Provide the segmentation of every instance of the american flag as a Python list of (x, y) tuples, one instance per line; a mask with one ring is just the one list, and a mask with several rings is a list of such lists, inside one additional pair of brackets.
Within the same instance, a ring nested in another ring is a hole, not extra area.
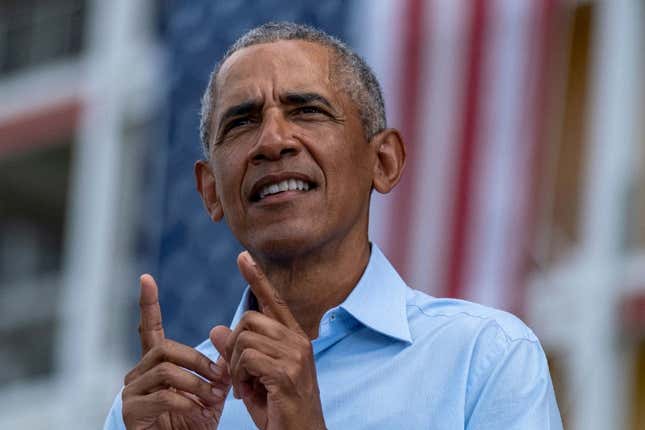
[(391, 195), (373, 198), (371, 236), (381, 246), (410, 285), (433, 295), (464, 298), (521, 313), (523, 304), (523, 281), (529, 264), (536, 198), (536, 181), (544, 151), (549, 71), (558, 47), (553, 45), (558, 5), (555, 0), (534, 1), (530, 0), (388, 0), (376, 2), (358, 2), (355, 15), (359, 32), (357, 46), (376, 70), (384, 87), (390, 125), (402, 129), (408, 152), (406, 169), (401, 182)]

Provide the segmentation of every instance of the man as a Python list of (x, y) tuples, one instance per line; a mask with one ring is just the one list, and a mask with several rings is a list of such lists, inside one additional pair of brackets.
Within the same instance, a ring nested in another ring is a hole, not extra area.
[(214, 71), (204, 97), (201, 128), (205, 159), (195, 164), (197, 186), (209, 216), (216, 222), (224, 218), (246, 250), (237, 258), (240, 271), (249, 283), (230, 328), (214, 327), (209, 339), (195, 349), (164, 338), (155, 282), (149, 274), (141, 277), (141, 325), (142, 359), (126, 377), (124, 389), (116, 399), (106, 423), (106, 429), (326, 429), (561, 429), (561, 423), (544, 354), (534, 334), (514, 316), (463, 301), (433, 298), (407, 287), (375, 244), (368, 242), (369, 201), (372, 189), (385, 194), (396, 185), (404, 168), (405, 150), (398, 131), (386, 128), (380, 87), (366, 64), (343, 44), (318, 30), (293, 24), (267, 24), (250, 31), (234, 44)]

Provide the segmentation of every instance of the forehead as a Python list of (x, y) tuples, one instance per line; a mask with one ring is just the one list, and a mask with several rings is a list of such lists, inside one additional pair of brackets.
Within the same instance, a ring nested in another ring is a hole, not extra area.
[(229, 57), (222, 66), (218, 74), (216, 84), (217, 91), (216, 112), (223, 106), (253, 98), (260, 98), (272, 95), (264, 93), (269, 90), (276, 95), (286, 91), (314, 91), (330, 97), (334, 94), (331, 79), (331, 54), (328, 48), (318, 44), (304, 41), (287, 40), (255, 45), (241, 49)]

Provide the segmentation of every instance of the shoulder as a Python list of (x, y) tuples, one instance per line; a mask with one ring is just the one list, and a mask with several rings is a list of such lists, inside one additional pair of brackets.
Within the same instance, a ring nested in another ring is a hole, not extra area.
[(538, 343), (538, 339), (531, 329), (521, 320), (511, 313), (464, 300), (445, 298), (436, 298), (414, 289), (409, 289), (406, 298), (406, 308), (410, 327), (414, 337), (415, 332), (419, 335), (428, 330), (440, 329), (474, 337), (485, 335), (492, 336), (502, 343), (511, 343), (517, 341), (525, 341)]
[[(523, 399), (525, 406), (548, 400), (550, 409), (557, 410), (557, 406), (553, 406), (553, 396), (547, 360), (539, 340), (527, 325), (511, 313), (463, 300), (435, 298), (418, 291), (410, 290), (407, 295), (407, 313), (413, 340), (417, 347), (436, 362), (440, 362), (463, 380), (466, 397), (466, 410), (469, 414), (474, 413), (477, 404), (488, 401), (497, 401), (501, 404), (512, 404), (514, 395), (517, 399)], [(539, 399), (531, 398), (530, 393), (544, 393)], [(496, 410), (493, 404), (489, 410)]]

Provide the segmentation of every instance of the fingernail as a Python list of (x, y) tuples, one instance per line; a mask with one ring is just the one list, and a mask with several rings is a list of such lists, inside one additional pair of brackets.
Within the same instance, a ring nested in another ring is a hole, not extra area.
[(224, 398), (224, 390), (221, 389), (216, 387), (212, 387), (211, 390), (212, 394), (219, 398)]
[(254, 260), (251, 256), (249, 252), (247, 252), (249, 251), (245, 252), (244, 257), (250, 265), (251, 264), (254, 268), (256, 265), (256, 264)]
[(214, 414), (211, 411), (205, 408), (203, 409), (202, 410), (202, 414), (206, 417), (210, 417)]

